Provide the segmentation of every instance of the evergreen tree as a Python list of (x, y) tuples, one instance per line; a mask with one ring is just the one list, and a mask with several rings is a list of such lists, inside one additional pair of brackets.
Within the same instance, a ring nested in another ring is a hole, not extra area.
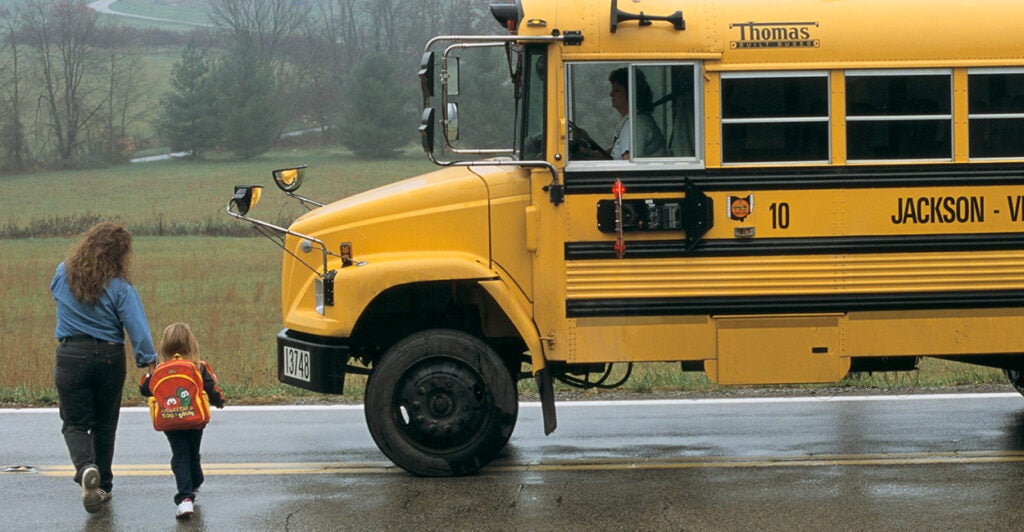
[(180, 61), (173, 66), (171, 81), (172, 91), (165, 94), (162, 100), (163, 107), (159, 126), (160, 134), (170, 145), (174, 151), (189, 151), (193, 157), (201, 157), (203, 153), (218, 146), (221, 134), (217, 113), (217, 100), (213, 88), (213, 61), (205, 50), (200, 48), (193, 39), (184, 50)]
[(217, 89), (222, 129), (222, 146), (242, 158), (248, 159), (264, 153), (273, 147), (281, 127), (282, 117), (276, 99), (276, 87), (271, 68), (261, 62), (255, 50), (250, 47), (239, 47), (222, 61), (217, 77)]
[(377, 158), (392, 156), (399, 150), (410, 144), (414, 136), (418, 114), (415, 98), (411, 91), (415, 86), (412, 78), (393, 61), (380, 53), (366, 56), (353, 71), (349, 81), (343, 122), (337, 126), (340, 143), (360, 157)]

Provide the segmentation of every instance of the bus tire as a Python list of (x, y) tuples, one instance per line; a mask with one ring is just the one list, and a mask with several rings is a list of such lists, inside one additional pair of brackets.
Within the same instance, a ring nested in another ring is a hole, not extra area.
[(1004, 369), (1003, 371), (1010, 383), (1016, 390), (1019, 394), (1024, 395), (1024, 371), (1015, 369)]
[(495, 457), (508, 442), (517, 420), (518, 398), (514, 381), (495, 351), (479, 339), (461, 331), (438, 329), (415, 333), (392, 346), (372, 371), (366, 386), (364, 410), (370, 434), (381, 451), (396, 464), (411, 473), (423, 476), (456, 476), (474, 473)]

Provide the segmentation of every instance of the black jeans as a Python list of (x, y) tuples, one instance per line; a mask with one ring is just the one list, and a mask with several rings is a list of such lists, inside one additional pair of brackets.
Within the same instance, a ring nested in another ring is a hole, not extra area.
[(204, 480), (204, 476), (201, 465), (200, 456), (200, 447), (203, 433), (203, 429), (198, 430), (164, 431), (171, 447), (172, 455), (170, 464), (177, 484), (177, 492), (173, 499), (176, 505), (186, 498), (194, 499), (194, 491), (200, 487)]
[(76, 469), (74, 481), (80, 483), (83, 469), (86, 465), (95, 464), (100, 472), (100, 488), (108, 492), (112, 489), (112, 474), (111, 467), (123, 388), (126, 375), (125, 350), (123, 345), (91, 339), (79, 339), (58, 342), (54, 378), (59, 398), (59, 412), (63, 422), (62, 431), (73, 463)]

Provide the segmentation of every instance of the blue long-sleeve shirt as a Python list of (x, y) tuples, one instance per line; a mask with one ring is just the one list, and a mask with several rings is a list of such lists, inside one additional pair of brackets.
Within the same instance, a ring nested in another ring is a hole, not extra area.
[(141, 368), (157, 361), (157, 356), (146, 316), (139, 295), (133, 286), (122, 278), (115, 278), (109, 281), (96, 304), (92, 305), (84, 304), (77, 299), (67, 283), (67, 275), (64, 262), (57, 266), (56, 272), (50, 284), (50, 290), (57, 304), (55, 338), (60, 339), (77, 335), (86, 335), (100, 340), (122, 344), (125, 344), (125, 330), (130, 338), (134, 352), (136, 366)]

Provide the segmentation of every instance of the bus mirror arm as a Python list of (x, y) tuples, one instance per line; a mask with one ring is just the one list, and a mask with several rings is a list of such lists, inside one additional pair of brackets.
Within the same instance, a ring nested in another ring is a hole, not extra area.
[(685, 196), (682, 207), (682, 223), (685, 234), (685, 246), (687, 252), (693, 250), (705, 235), (713, 226), (713, 200), (696, 187), (689, 178), (685, 178)]
[[(421, 82), (421, 90), (424, 103), (419, 129), (422, 146), (430, 161), (439, 166), (517, 166), (527, 168), (545, 168), (552, 174), (552, 182), (543, 189), (549, 193), (551, 204), (558, 205), (564, 202), (564, 187), (560, 182), (557, 169), (549, 162), (541, 160), (531, 160), (519, 161), (508, 159), (495, 159), (479, 161), (441, 161), (435, 157), (435, 110), (430, 104), (431, 97), (434, 93), (433, 80), (434, 73), (433, 68), (434, 57), (430, 50), (437, 43), (448, 41), (453, 43), (446, 48), (442, 57), (441, 68), (441, 110), (445, 115), (444, 125), (448, 125), (448, 94), (447, 85), (451, 83), (448, 60), (449, 56), (456, 49), (498, 46), (506, 46), (510, 44), (560, 42), (571, 47), (581, 45), (585, 38), (581, 31), (566, 31), (562, 34), (556, 30), (550, 35), (466, 36), (452, 35), (435, 37), (429, 40), (425, 46), (419, 73)], [(460, 149), (451, 145), (447, 126), (442, 132), (447, 150), (455, 154), (462, 154), (486, 156), (501, 156), (515, 154), (513, 149)]]
[[(290, 230), (261, 220), (250, 217), (245, 214), (233, 210), (234, 205), (230, 202), (225, 212), (230, 216), (250, 223), (255, 230), (272, 241), (283, 250), (294, 257), (301, 264), (316, 274), (319, 279), (324, 280), (329, 278), (333, 279), (332, 270), (328, 270), (328, 256), (339, 256), (329, 251), (325, 243), (317, 238)], [(303, 239), (302, 251), (307, 253), (312, 251), (314, 247), (319, 248), (322, 261), (320, 269), (304, 260), (286, 247), (284, 243), (285, 234)]]

